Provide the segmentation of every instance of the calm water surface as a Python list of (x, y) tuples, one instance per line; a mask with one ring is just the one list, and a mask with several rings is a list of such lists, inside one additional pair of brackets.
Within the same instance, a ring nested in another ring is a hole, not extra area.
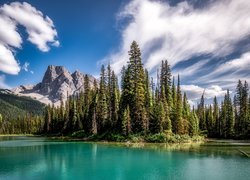
[(178, 145), (171, 146), (165, 145), (147, 145), (143, 147), (138, 146), (134, 147), (128, 147), (125, 145), (101, 143), (67, 142), (59, 142), (46, 140), (45, 138), (31, 137), (0, 137), (0, 179), (16, 179), (29, 180), (44, 179), (48, 180), (65, 179), (85, 179), (89, 180), (94, 179), (102, 180), (121, 179), (182, 179), (201, 180), (209, 179), (213, 180), (220, 179), (235, 180), (246, 179), (250, 179), (250, 159), (245, 157), (239, 153), (238, 148), (248, 153), (250, 150), (250, 146), (236, 145), (238, 146), (211, 144), (178, 146)]

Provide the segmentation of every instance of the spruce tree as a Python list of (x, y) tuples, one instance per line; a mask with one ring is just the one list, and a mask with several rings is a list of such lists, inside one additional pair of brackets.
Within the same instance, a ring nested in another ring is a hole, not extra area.
[(131, 124), (132, 130), (135, 134), (136, 133), (146, 132), (147, 128), (147, 120), (145, 104), (145, 75), (141, 58), (141, 54), (140, 49), (138, 45), (134, 40), (130, 48), (129, 55), (130, 56), (128, 66), (130, 70), (131, 74), (132, 86), (132, 101), (130, 102), (131, 120), (132, 118)]
[(213, 110), (212, 105), (209, 105), (209, 107), (206, 111), (206, 124), (208, 132), (208, 134), (211, 138), (212, 137), (214, 132), (213, 133), (214, 127), (214, 121)]
[(117, 122), (118, 118), (119, 102), (119, 89), (118, 85), (117, 78), (115, 75), (114, 71), (112, 71), (110, 83), (111, 83), (110, 92), (110, 111), (112, 112), (108, 113), (112, 115), (110, 115), (111, 121), (111, 127), (116, 127)]
[(183, 119), (184, 133), (187, 134), (189, 133), (190, 124), (191, 122), (190, 123), (191, 119), (190, 114), (190, 109), (187, 98), (186, 94), (184, 91), (183, 100), (183, 106), (182, 113)]
[(154, 105), (153, 111), (150, 119), (149, 128), (150, 132), (154, 134), (157, 133), (163, 132), (163, 124), (166, 120), (165, 119), (165, 113), (163, 104), (161, 101), (159, 102), (158, 103)]
[(104, 64), (101, 69), (101, 72), (99, 86), (99, 90), (97, 103), (97, 107), (96, 111), (97, 115), (97, 124), (98, 132), (102, 133), (106, 130), (110, 128), (110, 122), (111, 121), (107, 120), (108, 116), (107, 97), (107, 92), (106, 94), (107, 85), (105, 71), (105, 69)]
[(182, 117), (182, 97), (180, 85), (180, 78), (178, 74), (177, 94), (176, 109), (176, 122), (177, 120), (176, 126), (177, 124), (176, 129), (176, 133), (179, 134), (184, 134), (183, 118)]
[(207, 130), (206, 124), (205, 111), (204, 95), (204, 91), (201, 97), (200, 103), (199, 103), (197, 111), (198, 111), (199, 122), (200, 130), (205, 131), (203, 130)]
[(177, 131), (177, 121), (176, 116), (177, 116), (176, 112), (177, 114), (176, 109), (177, 99), (176, 90), (175, 81), (175, 77), (173, 77), (172, 84), (171, 95), (172, 93), (172, 105), (170, 113), (170, 117), (172, 126), (172, 130), (175, 134)]
[(235, 121), (235, 126), (236, 134), (240, 135), (241, 133), (242, 135), (243, 120), (244, 122), (243, 117), (244, 119), (243, 114), (244, 114), (243, 105), (243, 85), (241, 81), (242, 80), (239, 80), (236, 88), (235, 105), (235, 106), (239, 108), (236, 108), (236, 113), (234, 114), (237, 114)]
[(167, 60), (166, 59), (164, 65), (165, 65), (164, 69), (165, 73), (164, 72), (165, 77), (164, 79), (165, 83), (164, 81), (165, 87), (165, 95), (167, 102), (168, 106), (171, 107), (172, 103), (171, 88), (171, 76), (172, 76), (171, 74), (170, 65), (169, 65)]
[(232, 138), (234, 135), (234, 120), (233, 107), (229, 92), (229, 90), (227, 90), (227, 94), (225, 95), (224, 102), (224, 107), (226, 112), (225, 113), (225, 117), (226, 115), (225, 119), (226, 123), (225, 121), (225, 128), (224, 130), (225, 138)]
[(213, 102), (213, 113), (214, 125), (213, 132), (213, 136), (217, 136), (218, 135), (219, 127), (219, 108), (217, 100), (217, 98), (215, 95)]
[[(124, 126), (123, 125), (127, 123), (123, 121), (127, 119), (125, 118), (124, 117), (124, 113), (128, 113), (128, 109), (131, 105), (131, 103), (133, 99), (133, 91), (132, 84), (131, 71), (129, 65), (126, 69), (124, 66), (122, 70), (121, 83), (121, 97), (119, 105), (119, 119), (117, 124), (117, 128), (118, 128), (120, 132), (122, 132), (124, 128), (123, 128)], [(131, 113), (130, 109), (129, 108), (129, 118)], [(131, 126), (131, 123), (130, 124)]]
[(130, 110), (129, 106), (127, 106), (124, 111), (121, 122), (122, 122), (122, 134), (127, 136), (130, 135), (132, 130), (131, 129), (131, 123)]

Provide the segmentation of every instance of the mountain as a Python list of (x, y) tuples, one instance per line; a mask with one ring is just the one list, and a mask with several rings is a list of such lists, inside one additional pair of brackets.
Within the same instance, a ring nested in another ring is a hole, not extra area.
[[(27, 86), (22, 85), (18, 87), (11, 90), (14, 94), (23, 96), (27, 96), (46, 104), (52, 104), (59, 105), (61, 100), (65, 101), (68, 98), (66, 97), (75, 94), (77, 94), (84, 90), (83, 86), (84, 82), (84, 76), (87, 74), (82, 73), (78, 70), (71, 74), (65, 67), (61, 66), (57, 66), (49, 65), (45, 73), (41, 82), (35, 85), (25, 85)], [(95, 79), (93, 76), (89, 75), (90, 85), (92, 87)]]
[(11, 120), (15, 119), (19, 116), (21, 117), (27, 114), (28, 113), (35, 115), (41, 115), (43, 114), (43, 110), (45, 106), (45, 105), (40, 102), (35, 100), (28, 97), (26, 97), (18, 96), (14, 94), (9, 90), (0, 89), (0, 114), (5, 118), (3, 119)]

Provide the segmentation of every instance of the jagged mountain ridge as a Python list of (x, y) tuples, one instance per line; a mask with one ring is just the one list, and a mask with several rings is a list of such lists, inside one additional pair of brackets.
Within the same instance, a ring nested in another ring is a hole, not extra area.
[[(23, 96), (28, 96), (40, 101), (46, 104), (53, 104), (58, 105), (62, 99), (64, 101), (68, 98), (66, 97), (75, 94), (77, 94), (84, 91), (84, 76), (87, 74), (82, 73), (78, 70), (71, 74), (65, 67), (61, 66), (57, 66), (49, 65), (43, 77), (42, 82), (39, 83), (35, 85), (31, 85), (25, 86), (22, 85), (16, 88), (12, 89), (12, 93)], [(88, 75), (91, 87), (93, 86), (95, 78), (93, 76), (89, 75)]]

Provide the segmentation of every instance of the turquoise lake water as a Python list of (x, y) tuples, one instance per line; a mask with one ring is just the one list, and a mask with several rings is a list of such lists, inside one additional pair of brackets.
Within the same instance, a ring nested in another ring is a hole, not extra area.
[(140, 145), (133, 145), (136, 147), (128, 147), (125, 145), (121, 145), (106, 143), (65, 142), (48, 141), (44, 138), (32, 137), (1, 137), (0, 144), (0, 179), (6, 180), (11, 179), (31, 180), (42, 179), (51, 180), (64, 179), (74, 179), (72, 180), (84, 179), (88, 180), (95, 179), (100, 180), (105, 179), (109, 180), (116, 179), (126, 179), (130, 180), (137, 179), (177, 179), (204, 180), (209, 179), (213, 180), (220, 179), (233, 180), (250, 179), (250, 159), (245, 157), (239, 153), (237, 149), (248, 151), (250, 146), (229, 146), (209, 145), (181, 146), (177, 145), (173, 146), (163, 145), (147, 145), (143, 147)]

